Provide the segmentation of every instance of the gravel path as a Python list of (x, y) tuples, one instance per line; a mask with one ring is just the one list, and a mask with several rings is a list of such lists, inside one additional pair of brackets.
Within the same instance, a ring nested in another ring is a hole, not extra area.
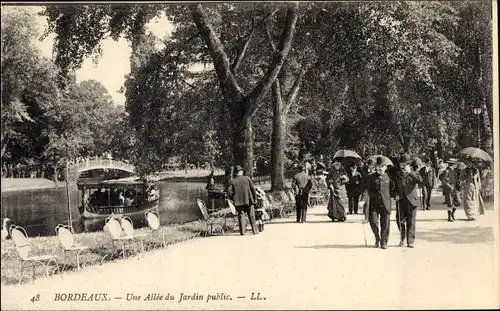
[[(37, 279), (34, 284), (2, 287), (1, 310), (14, 309), (60, 310), (83, 309), (89, 310), (122, 309), (307, 309), (434, 309), (499, 308), (498, 263), (498, 233), (493, 231), (495, 221), (498, 217), (498, 211), (490, 211), (475, 222), (459, 221), (452, 223), (445, 221), (446, 212), (443, 205), (435, 204), (432, 211), (417, 211), (417, 240), (414, 249), (397, 247), (399, 233), (395, 221), (391, 222), (391, 233), (388, 250), (373, 248), (374, 239), (368, 224), (364, 224), (369, 247), (365, 247), (360, 214), (349, 217), (347, 223), (333, 223), (326, 217), (326, 207), (316, 207), (309, 211), (308, 223), (298, 224), (289, 218), (267, 225), (264, 232), (256, 236), (248, 235), (242, 237), (236, 234), (189, 241), (124, 261), (86, 269), (78, 273), (66, 273), (63, 279), (56, 275), (53, 279)], [(56, 294), (86, 293), (88, 297), (93, 293), (107, 294), (107, 301), (55, 301)], [(150, 293), (161, 295), (161, 300), (145, 300)], [(181, 300), (181, 293), (202, 300)], [(35, 295), (40, 295), (38, 303), (29, 301)], [(465, 218), (463, 210), (458, 210), (457, 217)], [(442, 196), (437, 196), (434, 203), (442, 203)], [(127, 301), (133, 295), (140, 300)]]

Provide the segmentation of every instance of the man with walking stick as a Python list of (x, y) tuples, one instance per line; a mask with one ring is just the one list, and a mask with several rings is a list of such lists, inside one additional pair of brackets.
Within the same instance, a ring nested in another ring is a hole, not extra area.
[(401, 238), (399, 246), (403, 246), (406, 237), (408, 247), (413, 248), (415, 239), (415, 230), (417, 206), (420, 204), (420, 198), (418, 194), (418, 185), (422, 183), (422, 177), (415, 171), (413, 171), (410, 165), (411, 159), (408, 154), (404, 154), (399, 158), (400, 173), (400, 177), (397, 183), (397, 189), (398, 193), (395, 198), (397, 202), (397, 223), (401, 234)]
[(395, 195), (394, 190), (395, 189), (394, 184), (386, 172), (387, 164), (382, 157), (378, 157), (376, 160), (375, 172), (367, 176), (365, 183), (365, 192), (363, 196), (363, 200), (359, 202), (359, 206), (363, 206), (366, 202), (368, 210), (368, 217), (370, 225), (375, 237), (375, 247), (378, 248), (379, 246), (383, 249), (387, 248), (388, 241), (390, 230), (391, 198)]

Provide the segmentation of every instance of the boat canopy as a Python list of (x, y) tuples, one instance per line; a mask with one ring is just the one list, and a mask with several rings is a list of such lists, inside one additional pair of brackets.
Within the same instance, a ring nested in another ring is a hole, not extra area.
[(133, 186), (137, 186), (151, 184), (151, 182), (147, 182), (138, 178), (124, 178), (126, 179), (103, 180), (86, 180), (77, 182), (78, 189), (87, 188), (109, 188), (114, 187)]

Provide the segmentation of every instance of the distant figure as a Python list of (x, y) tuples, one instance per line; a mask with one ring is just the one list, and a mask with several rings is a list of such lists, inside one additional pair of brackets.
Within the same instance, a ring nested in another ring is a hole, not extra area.
[(214, 175), (214, 171), (211, 171), (210, 175), (208, 176), (208, 180), (207, 184), (206, 189), (207, 190), (209, 191), (214, 189), (215, 187)]
[(430, 210), (430, 201), (432, 190), (435, 184), (435, 176), (436, 176), (432, 161), (429, 157), (425, 157), (424, 160), (425, 166), (420, 169), (420, 174), (423, 180), (422, 185), (422, 209)]
[(118, 197), (119, 205), (124, 205), (125, 201), (125, 196), (124, 198), (123, 192), (120, 191)]
[(231, 182), (228, 188), (228, 194), (234, 203), (237, 212), (239, 216), (238, 218), (240, 235), (245, 235), (246, 230), (245, 215), (247, 213), (252, 229), (254, 235), (259, 233), (256, 222), (255, 215), (255, 205), (257, 201), (257, 196), (255, 187), (252, 181), (249, 177), (243, 175), (243, 168), (238, 165), (235, 168), (236, 176)]
[(292, 183), (292, 188), (295, 196), (296, 204), (296, 221), (299, 223), (304, 223), (306, 220), (307, 210), (309, 199), (309, 193), (312, 188), (312, 180), (307, 171), (306, 165), (300, 164), (298, 167), (300, 172), (296, 174), (293, 178)]
[(343, 168), (341, 163), (339, 160), (335, 160), (332, 167), (329, 171), (329, 175), (327, 179), (328, 186), (330, 191), (330, 197), (327, 209), (328, 209), (328, 217), (333, 221), (345, 222), (346, 216), (345, 210), (348, 205), (348, 199), (346, 190), (345, 185), (349, 180), (344, 169)]
[(476, 219), (480, 205), (480, 195), (481, 183), (478, 169), (473, 166), (471, 161), (467, 161), (466, 164), (467, 167), (462, 171), (460, 178), (460, 182), (463, 198), (463, 204), (465, 213), (467, 217), (467, 220), (472, 221)]
[(460, 206), (460, 198), (459, 198), (457, 186), (459, 186), (459, 182), (457, 172), (457, 168), (458, 164), (456, 159), (452, 158), (448, 160), (448, 167), (441, 173), (440, 178), (442, 185), (445, 198), (445, 203), (449, 209), (447, 209), (448, 215), (448, 221), (451, 222), (455, 221), (455, 214), (456, 208)]
[(349, 179), (346, 185), (346, 188), (348, 197), (348, 201), (349, 207), (348, 214), (358, 214), (358, 206), (359, 198), (363, 190), (363, 181), (364, 179), (360, 172), (359, 172), (356, 164), (352, 163), (347, 171), (347, 175)]

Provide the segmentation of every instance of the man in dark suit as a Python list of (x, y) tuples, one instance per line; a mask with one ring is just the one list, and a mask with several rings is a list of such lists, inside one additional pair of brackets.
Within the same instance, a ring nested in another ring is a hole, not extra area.
[(258, 234), (258, 230), (255, 215), (255, 204), (257, 201), (257, 196), (255, 187), (252, 181), (249, 177), (243, 175), (243, 168), (238, 165), (234, 168), (237, 175), (231, 182), (228, 188), (228, 195), (233, 201), (239, 216), (238, 218), (240, 234), (244, 235), (246, 231), (245, 213), (247, 214), (252, 228), (253, 234)]
[(364, 184), (365, 192), (363, 196), (363, 200), (358, 203), (362, 207), (366, 202), (369, 212), (368, 217), (371, 228), (375, 236), (375, 247), (387, 248), (388, 241), (390, 230), (391, 197), (395, 195), (394, 190), (394, 184), (386, 172), (387, 164), (380, 156), (376, 161), (375, 172), (371, 173), (366, 179)]
[(443, 192), (445, 197), (445, 204), (447, 205), (448, 221), (452, 223), (455, 219), (455, 212), (457, 208), (461, 205), (460, 199), (458, 194), (459, 190), (457, 186), (458, 184), (458, 176), (457, 172), (458, 160), (452, 158), (448, 160), (448, 166), (444, 172), (439, 177), (442, 183)]
[(422, 199), (422, 209), (430, 210), (430, 200), (431, 194), (435, 184), (435, 171), (432, 166), (432, 162), (429, 157), (425, 157), (424, 160), (425, 166), (421, 168), (419, 172), (422, 178), (422, 190), (423, 194)]
[(408, 154), (403, 154), (399, 160), (399, 166), (401, 171), (401, 175), (400, 179), (397, 183), (397, 192), (396, 199), (399, 203), (399, 207), (397, 211), (397, 222), (401, 235), (400, 246), (403, 246), (406, 237), (408, 247), (412, 248), (414, 247), (415, 235), (416, 213), (420, 198), (418, 191), (418, 185), (422, 183), (422, 177), (415, 171), (413, 171), (410, 165), (411, 159)]
[(296, 216), (297, 222), (302, 223), (306, 221), (306, 217), (308, 204), (309, 200), (309, 193), (312, 187), (312, 181), (311, 177), (307, 174), (305, 165), (301, 164), (299, 167), (300, 172), (296, 174), (293, 178), (292, 183), (292, 188), (295, 195), (296, 203)]

